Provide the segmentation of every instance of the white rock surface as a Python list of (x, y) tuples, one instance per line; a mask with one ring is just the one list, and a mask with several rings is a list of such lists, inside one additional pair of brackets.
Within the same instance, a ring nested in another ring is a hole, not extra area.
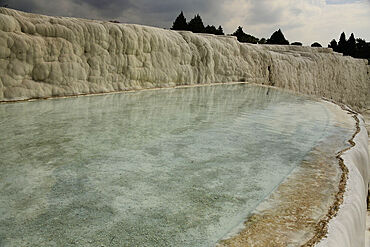
[(366, 217), (367, 213), (366, 197), (367, 197), (370, 168), (370, 160), (368, 152), (368, 134), (363, 120), (361, 116), (358, 116), (360, 120), (360, 127), (361, 129), (354, 139), (356, 145), (342, 155), (343, 160), (349, 171), (345, 194), (343, 203), (340, 207), (337, 216), (330, 221), (328, 231), (328, 236), (315, 246), (320, 247), (361, 247), (365, 246)]
[[(366, 61), (343, 56), (327, 48), (241, 44), (233, 37), (195, 34), (188, 32), (178, 32), (150, 27), (71, 18), (53, 17), (31, 14), (0, 7), (0, 101), (6, 101), (35, 98), (109, 92), (134, 89), (175, 86), (176, 85), (244, 81), (272, 85), (308, 94), (323, 96), (350, 105), (356, 110), (370, 108), (370, 68)], [(362, 125), (360, 134), (354, 139), (357, 145), (343, 156), (350, 172), (345, 200), (338, 215), (330, 224), (328, 237), (321, 242), (319, 246), (363, 246), (365, 220), (364, 201), (366, 194), (367, 175), (363, 171), (368, 171), (369, 161), (362, 158), (364, 144), (367, 140)]]
[(369, 68), (366, 61), (343, 56), (327, 48), (241, 44), (233, 37), (228, 36), (200, 35), (187, 32), (178, 32), (150, 27), (71, 18), (53, 17), (31, 14), (0, 7), (0, 101), (46, 97), (97, 93), (188, 84), (241, 81), (245, 81), (272, 85), (310, 94), (324, 96), (350, 105), (356, 109), (363, 109), (370, 105)]

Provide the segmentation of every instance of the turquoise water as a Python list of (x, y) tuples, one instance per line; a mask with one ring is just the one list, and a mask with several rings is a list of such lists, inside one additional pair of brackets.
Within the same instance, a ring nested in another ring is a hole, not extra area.
[(269, 88), (239, 84), (156, 90), (98, 96), (59, 99), (0, 105), (0, 246), (211, 246), (233, 229), (297, 166), (317, 142), (338, 130), (331, 121), (330, 116), (323, 104), (304, 97)]

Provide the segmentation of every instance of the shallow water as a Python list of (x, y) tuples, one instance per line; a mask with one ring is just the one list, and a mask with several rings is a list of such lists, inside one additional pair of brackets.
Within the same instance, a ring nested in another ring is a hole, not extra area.
[(315, 145), (327, 136), (343, 132), (333, 121), (323, 103), (275, 89), (241, 84), (144, 91), (100, 96), (71, 98), (0, 105), (0, 246), (211, 246), (241, 223), (245, 218), (305, 157)]

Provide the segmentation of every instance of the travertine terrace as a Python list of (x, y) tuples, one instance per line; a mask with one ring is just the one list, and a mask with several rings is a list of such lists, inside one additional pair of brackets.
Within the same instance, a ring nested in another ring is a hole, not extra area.
[(136, 89), (173, 86), (178, 85), (241, 81), (272, 85), (308, 94), (323, 96), (352, 106), (357, 109), (362, 109), (369, 105), (369, 68), (366, 61), (343, 56), (327, 48), (318, 48), (287, 46), (276, 46), (241, 44), (233, 37), (228, 36), (200, 35), (187, 32), (178, 32), (150, 27), (71, 18), (53, 17), (26, 13), (0, 7), (0, 101), (108, 92)]
[[(184, 31), (180, 32), (131, 24), (120, 24), (104, 21), (86, 20), (74, 18), (52, 17), (27, 13), (0, 7), (0, 102), (115, 92), (140, 89), (171, 87), (185, 85), (238, 82), (248, 82), (278, 87), (310, 95), (321, 97), (348, 105), (354, 110), (362, 111), (370, 108), (370, 67), (367, 61), (343, 56), (327, 48), (241, 44), (234, 37), (199, 34)], [(368, 139), (363, 118), (348, 110), (357, 120), (357, 131), (351, 140), (352, 148), (344, 151), (338, 156), (347, 168), (347, 178), (339, 204), (326, 227), (325, 238), (320, 235), (314, 242), (320, 246), (355, 246), (363, 244), (364, 229), (365, 203), (369, 173)]]

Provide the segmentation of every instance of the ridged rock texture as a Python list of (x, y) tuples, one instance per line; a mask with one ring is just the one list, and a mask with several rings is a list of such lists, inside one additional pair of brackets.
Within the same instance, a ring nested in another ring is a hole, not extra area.
[(319, 48), (244, 44), (240, 43), (232, 36), (219, 36), (172, 31), (163, 29), (129, 24), (117, 24), (103, 21), (87, 20), (73, 18), (53, 17), (26, 13), (5, 8), (0, 8), (0, 101), (109, 92), (136, 89), (174, 86), (178, 85), (244, 81), (272, 85), (308, 94), (323, 96), (350, 105), (355, 109), (367, 109), (370, 104), (369, 68), (367, 61), (343, 56), (327, 48)]

